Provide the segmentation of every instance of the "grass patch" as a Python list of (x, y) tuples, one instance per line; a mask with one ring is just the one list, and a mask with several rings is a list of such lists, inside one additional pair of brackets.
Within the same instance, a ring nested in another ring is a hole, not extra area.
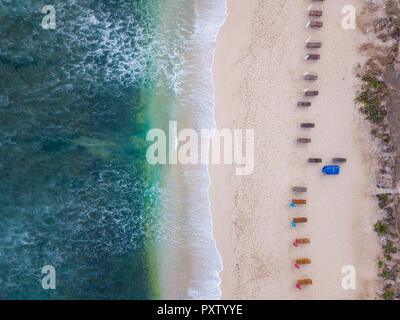
[(375, 75), (367, 75), (369, 74), (365, 75), (362, 78), (363, 81), (369, 84), (374, 88), (379, 90), (380, 91), (382, 90), (382, 86), (380, 82), (377, 79)]
[(390, 136), (387, 134), (381, 134), (383, 135), (379, 135), (379, 137), (383, 142), (388, 143), (390, 142)]
[(381, 195), (377, 195), (378, 200), (380, 201), (384, 201), (388, 200), (389, 196), (389, 194), (379, 194)]
[(386, 225), (382, 222), (380, 221), (375, 224), (375, 227), (376, 233), (377, 231), (379, 235), (387, 234), (386, 233), (388, 229), (387, 225)]
[(385, 291), (382, 296), (383, 296), (384, 299), (389, 300), (393, 299), (394, 293), (390, 291)]

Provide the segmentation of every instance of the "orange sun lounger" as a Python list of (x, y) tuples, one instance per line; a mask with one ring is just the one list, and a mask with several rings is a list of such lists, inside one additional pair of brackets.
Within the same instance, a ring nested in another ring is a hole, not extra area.
[(300, 238), (298, 239), (297, 239), (294, 241), (298, 244), (309, 244), (310, 242), (311, 241), (307, 238)]
[(312, 285), (312, 280), (310, 279), (300, 279), (297, 281), (299, 285)]
[(300, 265), (303, 264), (311, 264), (311, 260), (307, 258), (302, 258), (304, 259), (296, 259), (296, 263)]
[(312, 97), (317, 96), (319, 95), (319, 91), (317, 90), (313, 90), (305, 89), (304, 91), (304, 95), (307, 97)]
[(293, 198), (292, 203), (298, 205), (303, 205), (307, 204), (307, 201), (303, 199), (294, 199)]
[(293, 222), (296, 223), (307, 223), (308, 221), (309, 220), (305, 217), (302, 217), (298, 218), (293, 218)]

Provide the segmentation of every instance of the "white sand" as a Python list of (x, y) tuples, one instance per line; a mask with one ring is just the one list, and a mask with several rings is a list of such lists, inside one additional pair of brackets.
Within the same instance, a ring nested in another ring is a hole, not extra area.
[[(375, 167), (368, 126), (363, 120), (353, 102), (357, 85), (354, 70), (361, 59), (357, 49), (364, 39), (360, 31), (346, 31), (340, 26), (342, 6), (350, 4), (360, 9), (361, 0), (344, 0), (324, 1), (321, 6), (324, 11), (322, 30), (305, 29), (309, 0), (288, 1), (284, 0), (228, 0), (228, 19), (219, 34), (214, 68), (214, 79), (216, 87), (216, 107), (215, 114), (218, 128), (251, 128), (255, 130), (255, 167), (253, 175), (246, 177), (235, 176), (233, 166), (210, 166), (212, 184), (210, 190), (214, 223), (214, 234), (223, 259), (222, 290), (224, 299), (373, 299), (379, 287), (377, 264), (380, 245), (372, 226), (378, 217), (376, 201), (371, 194)], [(322, 157), (323, 165), (330, 164), (333, 157), (345, 157), (349, 160), (342, 168), (340, 176), (324, 176), (321, 172), (322, 164), (307, 164), (307, 157)], [(323, 41), (320, 62), (305, 61), (305, 40), (309, 37)], [(341, 270), (346, 264), (356, 267), (357, 283), (356, 290), (344, 290), (341, 286), (342, 277)], [(305, 186), (310, 190), (305, 196), (309, 203), (303, 208), (291, 208), (289, 204), (294, 195), (290, 188), (296, 185)], [(312, 100), (312, 108), (301, 109), (296, 106), (297, 101), (302, 100), (302, 89), (307, 88), (320, 90), (320, 95)], [(312, 278), (314, 284), (300, 291), (295, 288), (296, 280), (304, 277)], [(295, 258), (309, 257), (313, 263), (299, 270), (293, 267)], [(293, 216), (307, 216), (310, 223), (292, 228), (290, 223)], [(315, 82), (307, 82), (301, 77), (305, 71), (316, 71), (321, 78)], [(296, 248), (291, 245), (296, 237), (309, 237), (312, 244)], [(296, 137), (312, 137), (312, 143), (308, 145), (297, 145)], [(316, 122), (316, 129), (300, 129), (300, 122)]]

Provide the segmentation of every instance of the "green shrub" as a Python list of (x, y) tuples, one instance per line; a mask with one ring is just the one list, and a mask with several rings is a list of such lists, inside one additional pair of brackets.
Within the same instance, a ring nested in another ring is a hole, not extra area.
[(389, 291), (385, 291), (383, 295), (383, 298), (387, 300), (389, 300), (393, 299), (394, 294), (392, 293), (394, 292)]
[(380, 91), (382, 88), (382, 86), (378, 80), (377, 80), (375, 75), (364, 75), (362, 78), (363, 81), (372, 86)]
[(381, 195), (377, 195), (378, 200), (382, 201), (386, 201), (389, 197), (389, 194), (379, 194)]
[(388, 229), (387, 225), (386, 225), (382, 222), (380, 221), (375, 224), (375, 227), (376, 233), (377, 231), (379, 235), (382, 235), (386, 233)]

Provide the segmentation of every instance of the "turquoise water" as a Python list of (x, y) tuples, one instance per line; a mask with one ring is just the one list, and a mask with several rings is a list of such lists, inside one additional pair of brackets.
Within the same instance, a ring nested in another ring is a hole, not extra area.
[[(169, 276), (183, 262), (163, 260), (160, 256), (160, 242), (174, 248), (175, 240), (166, 235), (173, 229), (164, 215), (174, 209), (169, 207), (165, 184), (170, 168), (149, 166), (145, 160), (147, 130), (153, 127), (166, 128), (169, 120), (179, 117), (179, 96), (185, 93), (184, 80), (188, 64), (185, 58), (196, 31), (198, 0), (79, 0), (52, 1), (56, 11), (56, 30), (44, 30), (41, 26), (43, 1), (2, 0), (0, 4), (0, 283), (0, 299), (144, 299), (164, 297), (173, 298), (184, 296), (162, 294), (160, 270), (169, 270)], [(53, 265), (56, 270), (56, 290), (44, 290), (41, 285), (43, 265)], [(191, 212), (180, 199), (183, 215)], [(208, 272), (214, 280), (217, 266)], [(208, 211), (208, 204), (203, 192), (203, 201)], [(211, 238), (208, 224), (206, 237)]]
[[(59, 1), (56, 5), (56, 30), (41, 29), (41, 1), (2, 1), (0, 7), (1, 22), (0, 27), (1, 42), (0, 49), (1, 74), (0, 79), (0, 201), (2, 213), (0, 217), (0, 298), (44, 298), (150, 298), (153, 290), (149, 285), (150, 271), (145, 243), (155, 237), (157, 226), (156, 204), (158, 193), (158, 180), (156, 168), (146, 168), (143, 139), (152, 121), (146, 111), (146, 102), (153, 93), (155, 66), (153, 58), (157, 19), (164, 9), (155, 1)], [(43, 290), (41, 286), (41, 267), (47, 264), (54, 265), (57, 276), (57, 290)]]

